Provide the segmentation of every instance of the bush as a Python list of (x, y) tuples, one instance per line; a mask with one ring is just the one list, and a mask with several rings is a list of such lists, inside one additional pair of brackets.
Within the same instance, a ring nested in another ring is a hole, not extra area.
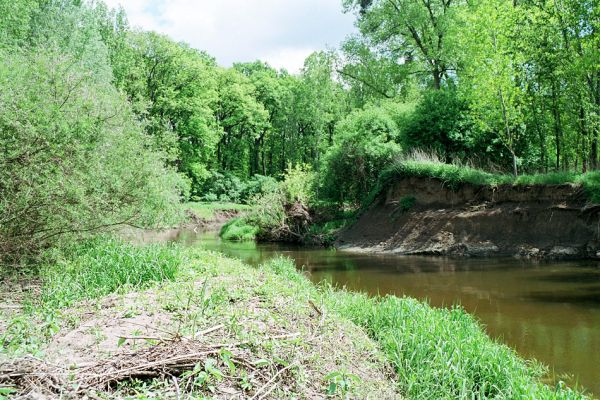
[[(80, 60), (58, 50), (36, 48), (28, 51), (13, 50), (0, 53), (0, 163), (0, 257), (13, 260), (26, 256), (36, 256), (42, 249), (122, 224), (149, 226), (172, 224), (178, 220), (179, 200), (185, 184), (176, 173), (164, 167), (162, 154), (150, 150), (149, 139), (136, 121), (125, 98), (112, 86), (109, 66), (89, 66)], [(98, 43), (98, 55), (106, 50)]]
[(399, 130), (394, 118), (384, 109), (371, 106), (363, 110), (355, 111), (336, 125), (333, 145), (324, 156), (319, 187), (321, 197), (332, 201), (358, 203), (366, 196), (375, 184), (380, 173), (393, 159), (395, 155), (400, 152), (401, 148), (397, 141), (399, 137)]
[(284, 175), (284, 179), (281, 186), (287, 202), (290, 203), (298, 202), (307, 205), (314, 199), (314, 189), (315, 175), (310, 166), (308, 165), (300, 165), (300, 164), (293, 167), (289, 164)]
[(450, 161), (455, 158), (464, 159), (472, 155), (472, 151), (482, 136), (471, 116), (468, 103), (460, 98), (455, 90), (451, 88), (440, 90), (434, 90), (426, 92), (402, 132), (402, 144), (407, 149), (428, 149), (441, 155), (443, 159)]
[(238, 177), (233, 174), (227, 172), (223, 173), (215, 171), (211, 171), (199, 191), (204, 194), (199, 198), (204, 201), (215, 201), (241, 203), (249, 203), (253, 198), (277, 189), (277, 182), (275, 178), (259, 175), (255, 175), (247, 181), (243, 181)]

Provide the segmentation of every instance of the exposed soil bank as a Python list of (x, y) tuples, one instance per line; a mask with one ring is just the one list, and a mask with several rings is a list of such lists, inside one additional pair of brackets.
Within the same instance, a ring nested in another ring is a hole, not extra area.
[(228, 221), (239, 216), (242, 213), (238, 210), (215, 210), (211, 218), (204, 218), (200, 216), (191, 209), (186, 211), (188, 221), (185, 227), (194, 228), (201, 228), (205, 230), (209, 230), (211, 229), (215, 230), (219, 228)]
[(581, 187), (576, 185), (519, 185), (481, 186), (465, 184), (458, 188), (450, 188), (440, 180), (429, 178), (405, 178), (390, 185), (360, 217), (356, 223), (340, 233), (336, 247), (357, 251), (415, 254), (475, 256), (515, 256), (549, 258), (600, 258), (600, 206), (589, 204)]

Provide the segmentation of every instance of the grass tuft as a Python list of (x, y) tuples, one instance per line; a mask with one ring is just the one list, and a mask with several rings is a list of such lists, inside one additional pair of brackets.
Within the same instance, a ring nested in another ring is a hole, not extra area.
[(169, 280), (174, 280), (183, 261), (183, 254), (180, 248), (174, 245), (154, 245), (136, 246), (124, 243), (121, 239), (101, 237), (89, 241), (67, 250), (50, 266), (43, 269), (42, 276), (42, 293), (41, 300), (49, 308), (59, 308), (68, 306), (79, 300), (86, 299), (95, 299), (119, 291), (135, 289), (142, 289), (154, 283)]
[(555, 389), (539, 382), (547, 371), (539, 363), (522, 360), (512, 349), (489, 338), (477, 320), (458, 306), (450, 310), (432, 308), (427, 304), (414, 299), (391, 296), (370, 298), (365, 295), (336, 290), (332, 290), (324, 296), (329, 306), (341, 315), (367, 330), (368, 334), (379, 343), (396, 372), (401, 391), (409, 398), (422, 399), (585, 399), (583, 395), (566, 387), (561, 382)]
[(220, 237), (225, 240), (236, 241), (251, 241), (255, 239), (261, 228), (248, 224), (245, 218), (234, 218), (225, 224), (221, 229), (220, 233)]

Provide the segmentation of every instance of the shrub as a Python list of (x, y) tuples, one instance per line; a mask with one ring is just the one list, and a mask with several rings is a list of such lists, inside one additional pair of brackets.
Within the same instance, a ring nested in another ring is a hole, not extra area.
[(315, 175), (310, 166), (308, 165), (299, 165), (294, 166), (288, 165), (281, 186), (287, 202), (291, 203), (298, 202), (307, 205), (314, 197), (314, 187)]
[(249, 203), (255, 197), (276, 190), (278, 185), (275, 178), (259, 175), (255, 175), (247, 181), (243, 181), (232, 173), (212, 171), (202, 185), (200, 189), (202, 195), (200, 199), (204, 201), (215, 201), (241, 203)]
[[(14, 259), (29, 255), (34, 256), (45, 248), (101, 230), (124, 224), (154, 226), (173, 223), (178, 220), (179, 199), (185, 185), (176, 173), (164, 167), (163, 155), (151, 150), (149, 139), (136, 121), (125, 98), (112, 86), (109, 66), (89, 66), (77, 58), (53, 49), (36, 48), (30, 51), (13, 50), (0, 53), (0, 163), (0, 257)], [(98, 43), (99, 54), (106, 50)]]
[(454, 158), (463, 159), (470, 156), (479, 141), (484, 137), (471, 115), (468, 103), (459, 97), (455, 89), (446, 88), (442, 90), (432, 90), (425, 93), (405, 127), (402, 133), (402, 143), (406, 149), (420, 148), (434, 151), (441, 155), (443, 159), (450, 160)]
[(371, 106), (363, 110), (355, 111), (336, 125), (333, 145), (324, 156), (319, 187), (321, 197), (332, 201), (358, 203), (369, 193), (376, 181), (379, 174), (387, 165), (393, 161), (394, 156), (400, 152), (401, 148), (397, 141), (399, 137), (399, 130), (395, 121), (385, 109)]

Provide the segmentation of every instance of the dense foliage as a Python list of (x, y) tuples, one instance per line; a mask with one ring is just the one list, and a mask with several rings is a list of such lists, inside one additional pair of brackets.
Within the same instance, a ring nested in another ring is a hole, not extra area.
[[(218, 65), (211, 55), (160, 34), (131, 29), (123, 10), (109, 10), (103, 3), (65, 0), (0, 0), (0, 12), (11, 17), (0, 20), (2, 143), (2, 251), (17, 253), (35, 243), (43, 247), (48, 236), (64, 232), (79, 232), (117, 223), (150, 224), (172, 215), (166, 204), (175, 204), (178, 193), (194, 200), (248, 202), (272, 192), (290, 166), (309, 165), (316, 174), (311, 198), (358, 206), (377, 184), (378, 176), (398, 157), (416, 150), (438, 153), (440, 161), (464, 163), (501, 173), (584, 172), (597, 168), (600, 127), (600, 11), (595, 1), (553, 1), (342, 0), (341, 8), (355, 15), (358, 32), (341, 44), (340, 50), (319, 51), (309, 56), (296, 76), (260, 61), (239, 63), (227, 68)], [(26, 244), (19, 238), (37, 236)], [(184, 186), (173, 172), (185, 179)]]
[[(92, 22), (87, 22), (91, 11), (72, 6), (49, 3), (33, 13), (32, 24), (18, 29), (26, 44), (18, 47), (7, 45), (0, 52), (0, 222), (0, 254), (13, 259), (36, 254), (39, 250), (72, 237), (122, 224), (150, 226), (173, 221), (176, 217), (180, 191), (185, 189), (181, 179), (172, 171), (164, 166), (162, 151), (151, 151), (145, 133), (135, 118), (127, 101), (111, 83), (112, 78), (106, 48)], [(16, 39), (12, 30), (5, 37)]]

